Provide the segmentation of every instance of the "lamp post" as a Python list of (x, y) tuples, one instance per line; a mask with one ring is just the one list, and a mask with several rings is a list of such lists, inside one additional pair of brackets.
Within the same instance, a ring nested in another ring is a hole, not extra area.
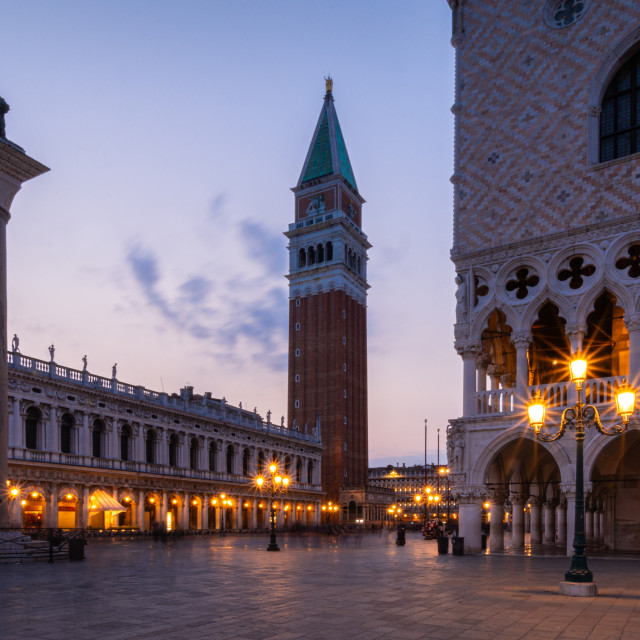
[(256, 484), (261, 491), (266, 490), (269, 495), (270, 529), (270, 540), (266, 551), (280, 551), (276, 539), (276, 524), (275, 495), (280, 492), (286, 492), (290, 481), (288, 477), (280, 475), (277, 464), (274, 462), (269, 465), (270, 476), (258, 476), (256, 479)]
[(546, 442), (552, 442), (562, 437), (567, 429), (575, 431), (576, 447), (576, 478), (575, 523), (573, 545), (574, 551), (570, 568), (565, 574), (565, 582), (560, 582), (560, 595), (593, 596), (597, 594), (597, 588), (593, 580), (593, 575), (587, 566), (585, 529), (584, 524), (584, 500), (583, 455), (585, 428), (596, 427), (600, 433), (609, 436), (615, 436), (624, 432), (634, 411), (635, 401), (635, 391), (623, 382), (615, 396), (617, 412), (621, 416), (623, 424), (606, 427), (602, 425), (598, 411), (594, 405), (585, 405), (582, 401), (582, 386), (587, 377), (587, 360), (577, 354), (575, 358), (570, 364), (570, 380), (575, 383), (577, 392), (577, 403), (563, 410), (558, 431), (552, 434), (540, 432), (544, 423), (546, 410), (544, 400), (538, 390), (527, 407), (529, 421), (535, 432), (536, 437)]

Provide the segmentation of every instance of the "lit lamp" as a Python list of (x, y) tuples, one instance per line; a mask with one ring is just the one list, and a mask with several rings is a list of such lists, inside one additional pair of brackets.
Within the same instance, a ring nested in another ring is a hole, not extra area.
[[(269, 467), (270, 477), (258, 476), (255, 480), (256, 485), (259, 490), (268, 492), (270, 499), (270, 540), (266, 551), (280, 551), (276, 539), (276, 510), (275, 497), (276, 493), (287, 491), (290, 482), (289, 478), (278, 473), (278, 466), (274, 461)], [(284, 512), (289, 510), (287, 505)]]
[(565, 581), (560, 583), (560, 595), (596, 595), (597, 591), (592, 572), (588, 569), (585, 549), (586, 541), (584, 526), (584, 498), (583, 455), (585, 428), (596, 427), (599, 432), (608, 436), (615, 436), (624, 432), (635, 409), (635, 390), (624, 382), (615, 393), (616, 410), (622, 419), (622, 425), (603, 426), (597, 408), (592, 405), (585, 405), (582, 401), (582, 386), (587, 377), (587, 360), (578, 355), (570, 364), (570, 379), (576, 386), (578, 398), (576, 404), (565, 409), (562, 414), (558, 431), (552, 434), (542, 432), (546, 413), (544, 401), (538, 390), (527, 406), (529, 422), (534, 429), (536, 437), (546, 442), (552, 442), (562, 437), (567, 428), (575, 431), (576, 445), (576, 491), (575, 508), (574, 553), (569, 571), (565, 573)]

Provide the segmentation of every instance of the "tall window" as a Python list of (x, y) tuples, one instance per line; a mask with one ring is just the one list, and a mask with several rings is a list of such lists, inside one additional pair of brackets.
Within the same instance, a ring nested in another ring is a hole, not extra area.
[(257, 470), (258, 475), (262, 475), (264, 473), (265, 465), (265, 456), (264, 454), (261, 450), (258, 455)]
[(215, 442), (211, 442), (209, 446), (209, 470), (215, 473), (216, 469), (217, 446)]
[(620, 69), (608, 87), (601, 105), (600, 124), (600, 161), (603, 162), (632, 154), (640, 150), (640, 52), (638, 52)]
[(233, 470), (234, 464), (235, 452), (233, 446), (229, 445), (226, 451), (226, 473), (230, 474), (234, 473), (234, 468)]
[(103, 447), (105, 428), (104, 422), (100, 420), (96, 420), (93, 425), (92, 436), (92, 453), (93, 457), (104, 457), (104, 452)]
[(169, 440), (169, 465), (174, 467), (177, 466), (178, 435), (172, 434)]
[(127, 425), (123, 425), (121, 430), (120, 441), (120, 454), (121, 460), (126, 461), (130, 460), (130, 448), (131, 428)]
[(72, 415), (68, 413), (64, 413), (61, 418), (60, 431), (60, 448), (62, 453), (68, 454), (72, 453), (72, 438), (74, 423), (74, 419)]
[(35, 407), (31, 407), (26, 411), (25, 430), (25, 438), (26, 448), (31, 449), (38, 449), (38, 439), (39, 423), (41, 419), (41, 412)]
[(198, 468), (198, 453), (199, 447), (197, 438), (192, 438), (190, 442), (189, 456), (190, 462), (190, 469), (195, 470)]
[(153, 464), (155, 461), (155, 448), (156, 434), (154, 430), (150, 429), (146, 432), (145, 443), (145, 461), (149, 464)]
[(248, 476), (249, 472), (249, 467), (250, 453), (248, 449), (245, 449), (243, 453), (243, 462), (242, 460), (243, 466), (242, 470), (243, 472), (243, 476)]

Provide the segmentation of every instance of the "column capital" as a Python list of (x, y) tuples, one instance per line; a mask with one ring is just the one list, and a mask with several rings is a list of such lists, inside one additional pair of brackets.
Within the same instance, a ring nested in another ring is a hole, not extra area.
[(630, 314), (625, 314), (624, 323), (628, 331), (631, 332), (640, 331), (640, 313), (632, 313)]
[(480, 341), (472, 340), (456, 340), (455, 344), (455, 348), (457, 352), (463, 359), (476, 358), (480, 354), (482, 350)]
[(502, 505), (507, 499), (508, 495), (508, 491), (498, 490), (491, 490), (488, 494), (491, 504), (498, 504)]
[(524, 349), (528, 349), (531, 343), (532, 339), (531, 333), (527, 332), (515, 333), (517, 334), (512, 335), (511, 342), (515, 346), (517, 350)]
[(523, 506), (527, 501), (527, 497), (523, 494), (519, 494), (513, 493), (509, 495), (509, 500), (512, 506)]
[(452, 493), (457, 501), (462, 504), (472, 504), (482, 502), (487, 492), (486, 487), (476, 487), (470, 486), (468, 487), (462, 487), (453, 492)]
[(573, 343), (573, 339), (581, 338), (585, 334), (586, 330), (586, 326), (582, 323), (567, 323), (565, 326), (565, 334)]

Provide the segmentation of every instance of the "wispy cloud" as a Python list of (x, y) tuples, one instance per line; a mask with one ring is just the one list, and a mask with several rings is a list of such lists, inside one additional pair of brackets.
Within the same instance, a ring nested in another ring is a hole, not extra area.
[[(233, 224), (217, 225), (215, 234), (207, 236), (208, 258), (224, 263), (212, 267), (210, 261), (195, 269), (200, 275), (189, 275), (172, 282), (168, 275), (174, 276), (179, 267), (172, 266), (170, 256), (155, 252), (139, 243), (132, 246), (127, 252), (126, 259), (130, 274), (141, 292), (144, 303), (175, 329), (183, 333), (186, 338), (207, 343), (212, 351), (224, 355), (225, 364), (238, 367), (259, 363), (271, 370), (280, 372), (286, 369), (288, 307), (285, 287), (274, 286), (274, 276), (281, 277), (286, 270), (286, 254), (284, 238), (279, 234), (271, 233), (262, 222), (244, 219)], [(230, 250), (243, 255), (245, 259), (234, 261), (230, 273), (224, 261), (224, 254)], [(214, 198), (213, 210), (220, 211), (226, 202), (226, 195), (220, 194)], [(223, 278), (215, 280), (201, 273), (224, 273)], [(192, 262), (189, 267), (193, 273), (195, 266)]]

